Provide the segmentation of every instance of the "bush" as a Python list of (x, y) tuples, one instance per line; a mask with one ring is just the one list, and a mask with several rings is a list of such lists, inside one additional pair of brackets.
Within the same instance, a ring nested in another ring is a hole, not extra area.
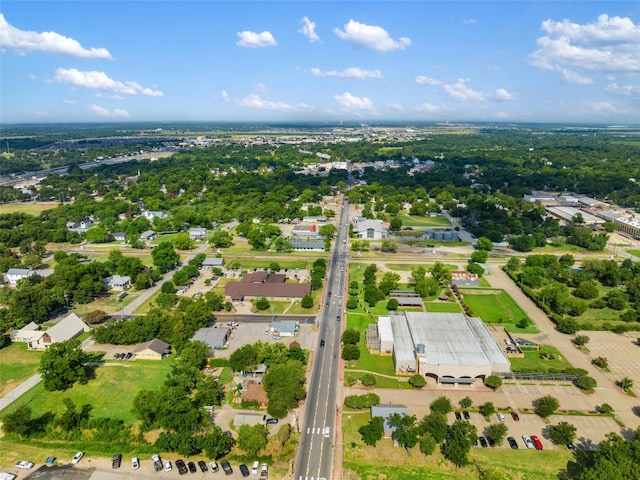
[(374, 393), (368, 393), (363, 395), (350, 395), (345, 397), (344, 402), (344, 406), (351, 409), (362, 409), (369, 408), (380, 403), (380, 397)]
[(344, 345), (355, 345), (359, 342), (360, 338), (360, 332), (352, 328), (348, 328), (343, 332), (342, 337), (342, 341)]
[(432, 413), (439, 413), (445, 415), (453, 410), (451, 402), (448, 397), (444, 396), (440, 396), (433, 401), (430, 405), (430, 409)]
[(254, 304), (257, 310), (261, 311), (266, 310), (270, 307), (270, 304), (266, 297), (261, 297), (261, 298), (257, 300)]
[(302, 308), (308, 309), (313, 307), (314, 304), (313, 299), (310, 295), (307, 294), (302, 298), (301, 303)]
[(557, 410), (559, 406), (559, 401), (553, 396), (548, 395), (540, 398), (535, 402), (535, 411), (541, 418), (546, 418), (553, 414)]
[(608, 359), (605, 357), (600, 356), (593, 359), (592, 363), (598, 367), (604, 369), (608, 368)]
[(354, 296), (350, 296), (347, 301), (346, 307), (351, 310), (356, 309), (358, 306), (358, 298)]
[(521, 329), (525, 329), (529, 326), (531, 322), (527, 317), (523, 317), (515, 326)]
[(563, 319), (558, 322), (557, 326), (557, 330), (561, 332), (566, 334), (571, 335), (575, 334), (580, 328), (579, 323), (572, 319)]
[(607, 414), (613, 413), (614, 409), (613, 408), (610, 404), (606, 403), (604, 403), (599, 407), (599, 411), (602, 413)]
[(595, 379), (589, 376), (580, 376), (575, 382), (576, 386), (583, 390), (587, 390), (588, 391), (592, 390), (596, 387), (597, 383)]
[(590, 340), (590, 338), (586, 335), (579, 335), (574, 338), (574, 343), (579, 346), (583, 346), (587, 344)]
[(492, 414), (496, 412), (495, 405), (491, 402), (486, 402), (479, 407), (479, 413), (484, 416), (487, 417), (491, 416)]
[(357, 382), (357, 378), (354, 376), (349, 374), (345, 376), (345, 385), (348, 386), (352, 386), (356, 384)]
[(423, 387), (427, 384), (426, 380), (422, 375), (418, 374), (414, 374), (409, 378), (408, 383), (414, 387), (419, 388)]
[(376, 377), (373, 375), (368, 373), (363, 375), (360, 379), (361, 383), (365, 386), (374, 386), (377, 382)]
[(494, 390), (498, 389), (502, 384), (503, 383), (501, 378), (495, 375), (491, 375), (485, 379), (485, 385)]

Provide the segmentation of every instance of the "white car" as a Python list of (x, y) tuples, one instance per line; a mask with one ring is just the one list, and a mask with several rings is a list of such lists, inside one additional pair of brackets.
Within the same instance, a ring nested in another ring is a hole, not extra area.
[(166, 471), (168, 472), (172, 470), (172, 465), (171, 461), (167, 460), (164, 463), (165, 472)]
[(14, 465), (18, 468), (25, 469), (31, 469), (34, 465), (34, 463), (29, 461), (22, 461)]
[(84, 454), (83, 452), (78, 452), (73, 458), (71, 463), (74, 464), (75, 464), (79, 463), (82, 458), (83, 458)]
[(140, 465), (138, 457), (133, 457), (132, 460), (132, 468), (135, 470), (139, 469)]
[(533, 441), (529, 436), (525, 435), (523, 435), (522, 438), (527, 448), (531, 449), (535, 449), (535, 445)]
[(505, 422), (505, 416), (501, 413), (497, 413), (497, 417), (500, 422)]

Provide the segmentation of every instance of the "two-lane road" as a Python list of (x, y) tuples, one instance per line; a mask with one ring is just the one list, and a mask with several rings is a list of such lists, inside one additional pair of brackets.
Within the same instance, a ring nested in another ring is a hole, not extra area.
[(339, 228), (328, 268), (327, 287), (325, 297), (325, 307), (323, 312), (318, 318), (318, 339), (301, 428), (301, 440), (294, 468), (294, 480), (319, 480), (332, 478), (335, 430), (337, 411), (337, 401), (340, 360), (340, 342), (342, 322), (346, 320), (343, 316), (346, 275), (348, 224), (347, 205), (344, 201), (338, 223)]

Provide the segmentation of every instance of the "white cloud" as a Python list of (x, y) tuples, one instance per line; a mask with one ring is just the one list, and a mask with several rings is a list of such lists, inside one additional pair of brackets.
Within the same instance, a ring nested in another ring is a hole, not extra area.
[(111, 54), (106, 48), (94, 48), (86, 49), (76, 40), (59, 34), (55, 32), (39, 32), (21, 30), (9, 24), (2, 13), (0, 13), (0, 48), (3, 50), (7, 49), (15, 51), (21, 55), (25, 55), (31, 52), (42, 52), (66, 55), (75, 57), (86, 58), (102, 58), (111, 59)]
[(341, 95), (334, 95), (334, 99), (343, 107), (350, 110), (369, 110), (373, 111), (374, 107), (370, 99), (366, 97), (357, 97), (348, 92), (346, 92)]
[(442, 81), (428, 77), (429, 76), (420, 75), (416, 76), (415, 80), (417, 84), (422, 85), (438, 85), (442, 84)]
[(477, 21), (475, 18), (471, 18), (469, 19), (465, 19), (463, 20), (463, 24), (470, 25), (474, 25), (478, 22)]
[(81, 71), (74, 68), (69, 69), (57, 68), (55, 78), (59, 83), (66, 83), (87, 88), (104, 90), (129, 95), (162, 96), (163, 92), (142, 87), (138, 83), (131, 81), (127, 81), (123, 82), (111, 79), (104, 72), (92, 71)]
[(95, 113), (99, 116), (103, 117), (120, 118), (127, 118), (131, 116), (126, 110), (120, 109), (109, 110), (103, 107), (93, 104), (86, 107), (90, 110)]
[(503, 101), (508, 101), (515, 100), (516, 96), (507, 91), (506, 89), (501, 88), (496, 90), (494, 94), (490, 97), (494, 100)]
[(357, 22), (351, 19), (345, 26), (343, 31), (338, 28), (334, 28), (334, 33), (340, 38), (354, 45), (373, 49), (378, 51), (385, 52), (396, 50), (403, 50), (412, 44), (411, 40), (406, 37), (401, 37), (397, 40), (392, 39), (386, 30), (381, 27), (368, 25)]
[(228, 101), (229, 99), (228, 94), (226, 90), (222, 90), (220, 96), (221, 94), (221, 98), (225, 101)]
[(537, 39), (538, 49), (530, 55), (531, 64), (541, 69), (561, 71), (567, 69), (600, 72), (640, 72), (640, 27), (627, 17), (610, 17), (603, 13), (594, 22), (581, 25), (566, 19), (560, 22), (549, 19), (543, 22), (541, 27), (547, 34)]
[(257, 83), (254, 88), (258, 91), (263, 92), (264, 92), (267, 90), (266, 85), (260, 82), (261, 83)]
[(301, 29), (297, 31), (302, 34), (312, 43), (321, 40), (315, 31), (316, 23), (311, 21), (306, 15), (300, 20), (303, 25)]
[(118, 100), (120, 100), (124, 99), (124, 97), (120, 95), (116, 94), (112, 95), (111, 94), (110, 98)]
[(251, 94), (246, 97), (233, 101), (237, 105), (243, 107), (251, 108), (259, 110), (272, 110), (286, 112), (295, 112), (307, 106), (303, 105), (297, 107), (292, 105), (281, 102), (275, 102), (263, 99), (258, 94)]
[(35, 74), (31, 73), (30, 73), (26, 75), (29, 80), (37, 80), (38, 78)]
[(632, 85), (623, 85), (625, 86), (618, 85), (615, 81), (607, 86), (606, 91), (623, 97), (640, 98), (640, 87)]
[(378, 70), (364, 70), (359, 67), (350, 67), (342, 71), (331, 70), (329, 71), (322, 71), (318, 68), (313, 68), (309, 71), (314, 75), (320, 77), (333, 77), (337, 78), (362, 79), (382, 78), (382, 73)]
[(236, 44), (237, 46), (245, 48), (257, 48), (268, 47), (278, 45), (275, 39), (270, 32), (266, 31), (259, 33), (254, 32), (250, 31), (244, 31), (236, 33), (240, 39)]
[(446, 95), (452, 100), (465, 103), (474, 101), (478, 102), (486, 99), (486, 95), (481, 92), (475, 91), (466, 85), (467, 79), (459, 79), (455, 84), (444, 84), (443, 89)]
[(580, 74), (572, 70), (562, 69), (561, 71), (563, 80), (567, 83), (572, 84), (585, 85), (593, 83), (593, 79)]
[(424, 103), (415, 108), (417, 111), (422, 112), (431, 113), (435, 113), (442, 112), (446, 110), (446, 108), (442, 106), (435, 105), (428, 103)]
[(76, 104), (76, 101), (72, 99), (64, 99), (63, 102), (65, 104), (71, 105)]
[(599, 113), (618, 113), (620, 112), (614, 105), (609, 102), (605, 101), (598, 101), (600, 102), (596, 102), (591, 105), (592, 110)]

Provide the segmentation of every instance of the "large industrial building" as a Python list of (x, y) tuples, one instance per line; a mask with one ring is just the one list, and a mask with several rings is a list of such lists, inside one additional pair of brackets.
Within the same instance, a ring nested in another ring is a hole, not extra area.
[(478, 317), (467, 317), (461, 313), (409, 312), (390, 312), (389, 316), (379, 317), (377, 326), (381, 354), (393, 355), (396, 374), (409, 374), (417, 372), (422, 375), (434, 378), (440, 383), (456, 383), (473, 384), (478, 377), (483, 379), (492, 374), (510, 371), (510, 363), (501, 347), (493, 337), (484, 323)]

